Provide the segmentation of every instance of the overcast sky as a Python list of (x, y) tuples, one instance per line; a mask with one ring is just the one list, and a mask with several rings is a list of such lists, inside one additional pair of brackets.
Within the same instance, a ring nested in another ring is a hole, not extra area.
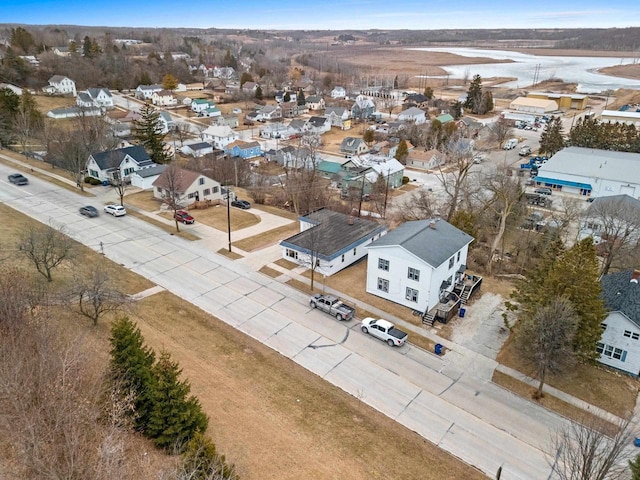
[(0, 23), (52, 24), (66, 24), (96, 26), (167, 27), (286, 29), (420, 29), (481, 28), (536, 28), (627, 27), (640, 25), (640, 0), (487, 0), (342, 0), (311, 1), (289, 0), (191, 0), (184, 2), (164, 0), (107, 0), (100, 1), (74, 0), (0, 0)]

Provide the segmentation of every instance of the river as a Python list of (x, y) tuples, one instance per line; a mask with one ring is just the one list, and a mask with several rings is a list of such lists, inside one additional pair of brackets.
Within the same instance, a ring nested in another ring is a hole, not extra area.
[(501, 84), (507, 87), (520, 88), (532, 86), (538, 68), (537, 82), (552, 78), (561, 79), (565, 82), (578, 84), (577, 91), (581, 93), (595, 93), (622, 88), (640, 89), (640, 81), (601, 74), (595, 71), (600, 68), (638, 62), (632, 56), (628, 58), (606, 57), (542, 56), (503, 50), (492, 50), (469, 48), (414, 48), (411, 50), (446, 52), (468, 57), (488, 57), (502, 60), (505, 59), (513, 61), (508, 63), (474, 64), (466, 64), (447, 66), (442, 67), (454, 78), (463, 78), (467, 73), (470, 78), (478, 73), (482, 78), (499, 77), (514, 77), (518, 80)]

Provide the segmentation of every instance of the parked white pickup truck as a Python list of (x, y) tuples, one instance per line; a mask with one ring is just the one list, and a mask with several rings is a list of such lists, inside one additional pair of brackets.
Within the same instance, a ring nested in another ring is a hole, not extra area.
[(338, 321), (351, 320), (354, 316), (355, 312), (354, 308), (344, 303), (337, 297), (329, 295), (316, 294), (312, 296), (311, 295), (309, 303), (312, 308), (317, 308), (334, 316)]
[(408, 337), (407, 333), (395, 328), (394, 324), (388, 321), (381, 319), (375, 319), (368, 317), (363, 319), (361, 328), (364, 333), (368, 333), (384, 341), (391, 346), (401, 346), (405, 344)]

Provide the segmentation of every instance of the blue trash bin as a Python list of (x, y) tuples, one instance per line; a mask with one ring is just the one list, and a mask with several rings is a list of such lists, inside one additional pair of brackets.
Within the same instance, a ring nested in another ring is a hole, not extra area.
[(434, 345), (434, 353), (438, 355), (441, 355), (442, 351), (443, 345), (438, 343)]
[(109, 182), (108, 180), (104, 180), (103, 179), (102, 186), (109, 186)]
[(640, 447), (640, 438), (637, 438), (637, 436), (634, 440), (634, 446), (639, 447)]
[(466, 309), (464, 308), (460, 308), (459, 311), (459, 317), (464, 317), (466, 313)]

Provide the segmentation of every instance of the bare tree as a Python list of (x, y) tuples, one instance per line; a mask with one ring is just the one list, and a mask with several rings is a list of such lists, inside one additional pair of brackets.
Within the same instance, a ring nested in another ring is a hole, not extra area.
[(163, 190), (162, 197), (163, 202), (168, 206), (169, 210), (173, 212), (173, 216), (175, 223), (176, 231), (180, 232), (179, 223), (176, 214), (177, 211), (183, 208), (184, 197), (183, 174), (183, 170), (177, 166), (176, 162), (173, 161), (162, 174), (162, 186)]
[(18, 248), (35, 266), (38, 272), (46, 278), (48, 282), (52, 282), (52, 270), (65, 261), (70, 259), (73, 254), (74, 246), (73, 242), (66, 234), (63, 226), (55, 228), (51, 225), (43, 225), (40, 224), (27, 227), (21, 236), (18, 244)]
[(97, 324), (100, 318), (109, 313), (122, 311), (130, 303), (129, 297), (118, 289), (113, 283), (106, 272), (99, 263), (94, 263), (90, 271), (83, 275), (77, 275), (74, 280), (69, 299), (73, 302), (74, 308), (79, 314), (88, 318), (92, 321), (94, 326)]
[(538, 389), (533, 396), (537, 399), (543, 397), (543, 388), (547, 373), (560, 373), (564, 371), (574, 363), (573, 340), (577, 328), (578, 318), (570, 301), (562, 297), (555, 298), (547, 305), (539, 307), (533, 316), (524, 316), (517, 325), (515, 340), (517, 348), (525, 360), (530, 363), (539, 381)]
[(43, 293), (38, 284), (35, 282), (22, 270), (14, 268), (0, 270), (0, 329), (7, 328), (11, 329), (27, 320), (29, 313), (34, 311), (35, 307), (39, 304), (43, 297)]
[(450, 143), (446, 153), (447, 161), (444, 165), (440, 166), (437, 176), (444, 189), (447, 199), (447, 207), (446, 220), (450, 222), (457, 210), (461, 199), (469, 185), (468, 179), (473, 162), (473, 154), (471, 149), (456, 149), (454, 143)]
[(485, 209), (493, 214), (497, 221), (497, 225), (493, 235), (493, 240), (490, 247), (487, 265), (487, 273), (491, 276), (492, 270), (492, 260), (494, 255), (501, 243), (506, 230), (508, 222), (511, 216), (516, 213), (521, 203), (523, 193), (520, 185), (516, 178), (508, 175), (508, 171), (505, 167), (498, 170), (495, 174), (488, 176), (485, 181), (485, 187), (487, 191), (491, 196), (484, 205)]
[(590, 205), (584, 216), (583, 222), (600, 233), (603, 243), (600, 247), (604, 257), (601, 269), (601, 275), (607, 274), (615, 260), (637, 248), (640, 235), (640, 203), (631, 197), (623, 196), (615, 196), (598, 199)]
[(508, 137), (512, 136), (513, 131), (506, 119), (500, 118), (495, 122), (489, 125), (489, 138), (493, 141), (500, 147), (501, 147)]
[(130, 180), (126, 177), (122, 176), (120, 171), (118, 170), (113, 173), (112, 178), (110, 182), (112, 187), (118, 195), (121, 206), (124, 206), (124, 197), (131, 186)]
[(305, 236), (300, 239), (302, 246), (305, 251), (303, 254), (299, 254), (298, 261), (304, 266), (309, 269), (311, 273), (310, 282), (310, 287), (312, 291), (314, 287), (315, 274), (318, 269), (321, 269), (321, 264), (323, 257), (322, 248), (326, 241), (327, 230), (326, 221), (322, 219), (322, 211), (320, 211), (317, 218), (318, 224), (313, 226), (307, 230)]
[(427, 219), (433, 218), (437, 216), (441, 210), (441, 206), (435, 197), (425, 189), (421, 188), (412, 192), (406, 200), (394, 203), (399, 222)]
[(616, 433), (610, 436), (607, 435), (607, 422), (594, 416), (590, 416), (579, 422), (572, 422), (552, 434), (551, 443), (552, 451), (556, 452), (555, 459), (552, 465), (552, 470), (558, 480), (620, 480), (629, 478), (630, 469), (628, 463), (634, 452), (629, 448), (635, 426), (632, 419), (626, 419), (619, 422), (616, 426)]

